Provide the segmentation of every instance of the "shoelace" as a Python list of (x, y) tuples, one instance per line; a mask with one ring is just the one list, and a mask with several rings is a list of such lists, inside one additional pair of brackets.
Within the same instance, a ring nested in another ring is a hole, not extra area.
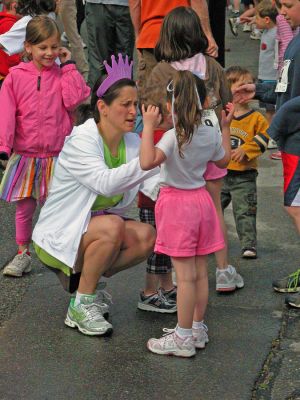
[[(169, 334), (175, 332), (175, 329), (177, 328), (163, 328), (162, 331), (165, 332), (165, 335), (162, 336), (164, 336)], [(207, 325), (206, 325), (203, 323), (201, 323), (201, 327), (203, 327), (203, 330), (206, 332), (208, 332), (208, 328)]]
[(288, 278), (288, 288), (296, 288), (298, 284), (300, 276), (300, 269), (295, 272), (289, 275)]
[(101, 311), (101, 307), (100, 305), (95, 303), (90, 303), (92, 304), (82, 305), (82, 307), (85, 311), (90, 320), (96, 321), (96, 320), (100, 321), (104, 320), (104, 318)]
[(112, 295), (106, 291), (104, 290), (97, 290), (96, 295), (97, 293), (97, 299), (99, 299), (102, 303), (107, 304), (106, 302), (110, 303), (108, 304), (113, 304), (112, 297)]

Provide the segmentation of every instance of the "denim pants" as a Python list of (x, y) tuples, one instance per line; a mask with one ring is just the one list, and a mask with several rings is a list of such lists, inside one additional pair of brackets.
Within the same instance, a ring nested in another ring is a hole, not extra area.
[(227, 176), (224, 177), (224, 181), (221, 193), (221, 201), (223, 210), (232, 202), (233, 212), (238, 236), (243, 249), (246, 248), (252, 247), (256, 248), (257, 238), (256, 226), (257, 204), (257, 190), (256, 181), (258, 173), (256, 170), (242, 171), (233, 171), (229, 170)]

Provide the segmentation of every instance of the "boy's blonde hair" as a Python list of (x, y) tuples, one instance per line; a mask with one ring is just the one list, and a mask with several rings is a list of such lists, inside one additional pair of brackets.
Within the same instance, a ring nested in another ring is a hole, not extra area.
[(261, 18), (269, 17), (270, 18), (272, 22), (276, 23), (276, 18), (278, 14), (278, 12), (276, 8), (271, 0), (262, 0), (262, 1), (258, 3), (256, 7), (255, 6), (256, 11)]
[(243, 67), (239, 66), (230, 66), (226, 71), (226, 75), (230, 88), (235, 83), (240, 80), (240, 78), (248, 76), (254, 81), (254, 78), (251, 72), (247, 69)]

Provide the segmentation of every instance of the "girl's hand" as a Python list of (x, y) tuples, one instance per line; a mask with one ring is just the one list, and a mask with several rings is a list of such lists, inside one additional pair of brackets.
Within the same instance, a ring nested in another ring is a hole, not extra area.
[(71, 53), (67, 48), (63, 47), (62, 46), (59, 50), (59, 58), (62, 64), (63, 63), (64, 63), (70, 60), (71, 60)]
[(227, 103), (225, 107), (227, 112), (227, 115), (225, 111), (226, 110), (222, 110), (221, 123), (222, 133), (224, 128), (230, 127), (231, 122), (233, 117), (234, 111), (234, 104), (232, 103)]
[(161, 115), (158, 107), (149, 104), (146, 110), (144, 103), (142, 106), (142, 110), (143, 120), (144, 127), (147, 127), (153, 130), (158, 127), (161, 121)]

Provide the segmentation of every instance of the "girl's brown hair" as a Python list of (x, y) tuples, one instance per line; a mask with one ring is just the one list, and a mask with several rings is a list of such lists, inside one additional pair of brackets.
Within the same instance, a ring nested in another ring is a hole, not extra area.
[(206, 90), (204, 81), (189, 71), (176, 71), (173, 81), (169, 81), (167, 97), (169, 102), (173, 104), (172, 108), (175, 115), (175, 128), (180, 158), (184, 158), (182, 149), (184, 145), (190, 143), (191, 141), (196, 127), (200, 125), (201, 121), (202, 113), (201, 109), (206, 97)]
[(36, 45), (46, 40), (55, 35), (57, 35), (58, 40), (60, 41), (60, 35), (58, 26), (54, 20), (44, 15), (40, 15), (32, 18), (27, 25), (26, 30), (26, 34), (25, 41), (32, 45)]
[(167, 14), (163, 21), (159, 39), (155, 49), (155, 56), (158, 62), (163, 60), (168, 62), (177, 61), (191, 57), (199, 53), (204, 53), (208, 45), (207, 39), (203, 31), (199, 17), (193, 9), (189, 7), (177, 7)]

